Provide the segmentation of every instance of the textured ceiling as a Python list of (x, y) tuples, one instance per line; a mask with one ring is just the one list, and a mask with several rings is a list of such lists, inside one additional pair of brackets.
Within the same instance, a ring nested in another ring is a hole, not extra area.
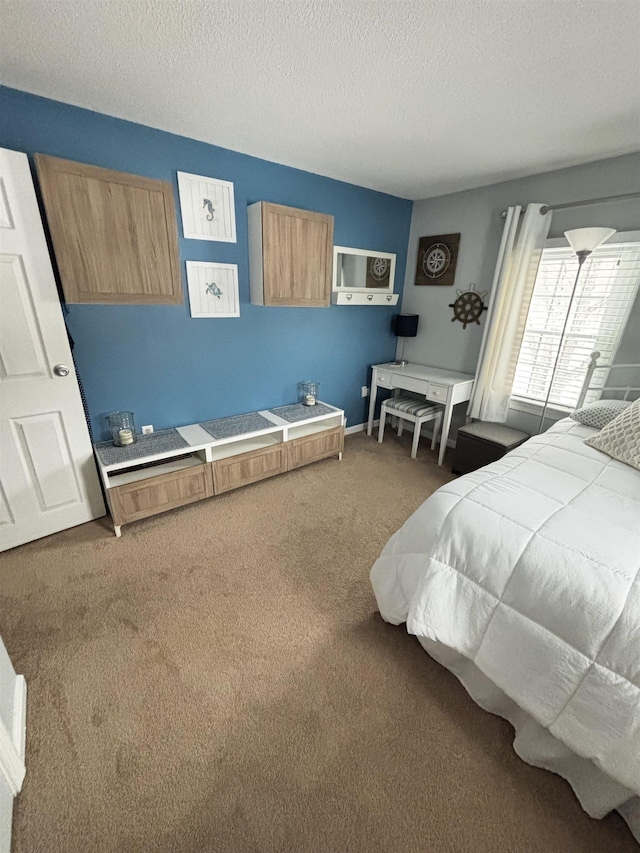
[(423, 198), (634, 151), (640, 149), (640, 4), (635, 0), (341, 0), (14, 0), (0, 0), (0, 79), (6, 85), (205, 141), (281, 163), (413, 199)]

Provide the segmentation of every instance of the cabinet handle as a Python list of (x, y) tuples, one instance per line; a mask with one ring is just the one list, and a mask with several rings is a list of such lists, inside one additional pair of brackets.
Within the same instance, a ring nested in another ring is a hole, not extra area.
[(392, 299), (392, 295), (387, 295), (386, 299), (388, 300), (386, 301), (391, 301)]
[(352, 299), (352, 294), (345, 294), (346, 298), (348, 301)]
[(368, 301), (372, 301), (373, 299), (373, 295), (368, 295), (367, 297)]

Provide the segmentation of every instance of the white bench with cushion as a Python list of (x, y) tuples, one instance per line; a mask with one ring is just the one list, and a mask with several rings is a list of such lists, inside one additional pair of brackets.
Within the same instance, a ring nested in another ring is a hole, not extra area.
[(416, 458), (418, 446), (422, 425), (431, 420), (435, 421), (431, 445), (431, 449), (435, 448), (437, 436), (441, 426), (444, 409), (442, 404), (429, 402), (406, 396), (391, 397), (384, 401), (381, 408), (378, 435), (378, 441), (383, 442), (386, 415), (398, 417), (398, 425), (397, 434), (401, 437), (403, 429), (403, 419), (414, 423), (414, 431), (411, 458)]

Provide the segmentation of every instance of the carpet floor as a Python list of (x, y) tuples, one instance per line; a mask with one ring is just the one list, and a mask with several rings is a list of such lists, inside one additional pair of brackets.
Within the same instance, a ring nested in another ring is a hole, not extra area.
[(27, 776), (14, 810), (14, 853), (392, 853), (638, 851), (629, 830), (617, 814), (598, 822), (587, 817), (562, 778), (522, 763), (512, 751), (513, 732), (508, 723), (476, 707), (454, 676), (434, 662), (402, 627), (388, 626), (377, 613), (367, 574), (386, 540), (434, 489), (453, 477), (425, 447), (414, 462), (409, 458), (410, 434), (399, 439), (389, 431), (382, 445), (360, 433), (347, 438), (343, 462), (329, 460), (123, 528), (123, 539), (114, 538), (108, 517), (18, 548), (0, 558), (0, 630), (15, 667), (28, 682)]

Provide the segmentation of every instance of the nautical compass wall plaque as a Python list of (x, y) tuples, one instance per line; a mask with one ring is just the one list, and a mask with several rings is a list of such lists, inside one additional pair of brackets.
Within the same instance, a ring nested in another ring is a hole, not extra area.
[(372, 257), (367, 258), (366, 288), (388, 288), (390, 280), (391, 261), (387, 258), (381, 257)]
[(460, 238), (460, 233), (454, 234), (421, 237), (419, 241), (415, 285), (432, 285), (451, 286), (454, 282)]

